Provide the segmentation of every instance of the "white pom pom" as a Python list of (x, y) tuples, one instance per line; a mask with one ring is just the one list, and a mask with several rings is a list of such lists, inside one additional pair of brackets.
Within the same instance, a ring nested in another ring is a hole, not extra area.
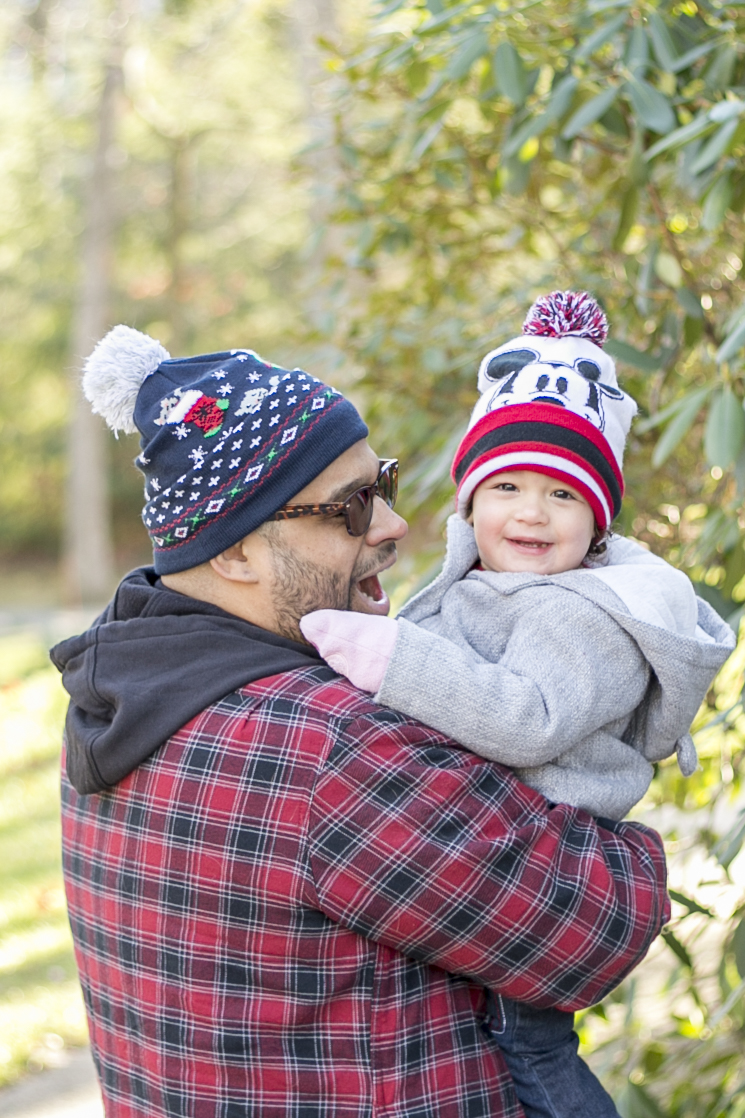
[(132, 434), (137, 430), (134, 420), (134, 410), (138, 393), (146, 378), (156, 370), (161, 362), (170, 358), (168, 351), (153, 338), (125, 325), (117, 325), (99, 342), (85, 363), (82, 384), (84, 394), (91, 404), (93, 412), (101, 415), (112, 430)]

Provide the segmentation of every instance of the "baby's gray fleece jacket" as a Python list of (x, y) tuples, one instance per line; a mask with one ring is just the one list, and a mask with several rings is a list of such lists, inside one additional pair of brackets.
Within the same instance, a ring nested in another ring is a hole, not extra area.
[[(440, 576), (407, 603), (400, 614), (398, 636), (376, 700), (436, 728), (478, 754), (514, 768), (519, 778), (554, 802), (564, 802), (617, 821), (645, 794), (653, 774), (652, 763), (677, 752), (682, 771), (689, 776), (698, 763), (688, 729), (714, 677), (735, 646), (734, 634), (709, 605), (691, 594), (691, 636), (635, 617), (620, 596), (590, 570), (581, 569), (551, 576), (471, 570), (478, 557), (473, 530), (456, 515), (449, 519), (447, 556)], [(631, 554), (632, 587), (654, 568), (657, 578), (646, 589), (653, 608), (662, 564), (671, 580), (685, 577), (627, 540), (618, 545), (625, 559)]]

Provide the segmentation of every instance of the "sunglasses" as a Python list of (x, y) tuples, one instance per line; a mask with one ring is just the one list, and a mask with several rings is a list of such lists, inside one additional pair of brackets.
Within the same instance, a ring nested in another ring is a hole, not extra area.
[(371, 524), (374, 508), (374, 497), (379, 496), (391, 509), (395, 505), (398, 489), (398, 459), (379, 459), (379, 472), (375, 483), (358, 488), (344, 502), (292, 505), (285, 505), (266, 519), (269, 520), (281, 520), (312, 516), (343, 516), (348, 534), (354, 537), (364, 536)]

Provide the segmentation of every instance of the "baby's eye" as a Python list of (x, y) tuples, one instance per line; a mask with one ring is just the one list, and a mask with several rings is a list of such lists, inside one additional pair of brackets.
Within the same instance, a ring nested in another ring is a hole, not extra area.
[(574, 500), (575, 498), (573, 494), (566, 490), (558, 489), (553, 491), (553, 495), (558, 498), (562, 500)]
[(501, 482), (496, 484), (493, 488), (501, 491), (510, 492), (517, 491), (517, 487), (512, 483), (505, 482)]

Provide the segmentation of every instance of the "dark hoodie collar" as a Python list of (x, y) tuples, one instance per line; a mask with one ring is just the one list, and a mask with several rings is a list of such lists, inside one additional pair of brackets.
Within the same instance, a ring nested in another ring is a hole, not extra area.
[(213, 703), (246, 684), (284, 672), (317, 665), (321, 659), (312, 647), (281, 637), (215, 607), (164, 587), (152, 568), (139, 568), (125, 577), (110, 604), (86, 632), (57, 644), (51, 651), (51, 659), (63, 675), (63, 684), (71, 697), (66, 723), (67, 771), (72, 785), (83, 795), (113, 787), (186, 723)]

